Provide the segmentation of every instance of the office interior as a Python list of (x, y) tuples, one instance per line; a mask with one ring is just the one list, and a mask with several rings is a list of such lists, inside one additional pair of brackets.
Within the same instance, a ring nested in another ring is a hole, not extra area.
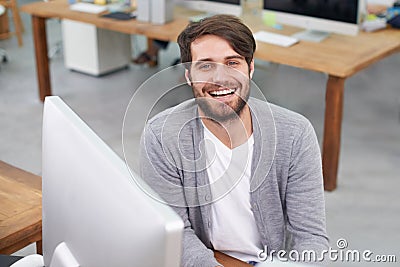
[[(400, 54), (396, 53), (372, 65), (346, 80), (337, 189), (331, 192), (325, 192), (326, 202), (327, 229), (332, 249), (336, 247), (336, 241), (341, 238), (347, 239), (349, 249), (370, 250), (375, 254), (390, 255), (394, 254), (400, 262), (399, 248), (400, 232), (400, 203), (399, 199), (400, 179), (399, 169), (400, 157)], [(171, 43), (166, 50), (160, 52), (159, 65), (153, 68), (131, 64), (125, 69), (99, 77), (88, 75), (67, 69), (64, 64), (62, 44), (63, 40), (60, 21), (56, 19), (47, 20), (49, 48), (53, 53), (50, 61), (51, 80), (54, 94), (59, 96), (122, 158), (122, 145), (121, 136), (124, 114), (131, 98), (140, 85), (154, 74), (168, 67), (179, 55), (179, 49), (175, 43)], [(16, 37), (0, 40), (0, 47), (6, 50), (9, 59), (7, 63), (0, 63), (0, 160), (35, 174), (41, 175), (41, 135), (43, 103), (38, 98), (37, 83), (31, 25), (31, 19), (28, 14), (20, 13), (25, 27), (23, 47), (18, 47)], [(313, 125), (321, 145), (323, 133), (326, 74), (257, 60), (254, 81), (269, 101), (300, 113), (309, 119)], [(146, 39), (142, 36), (131, 36), (133, 58), (146, 48)], [(348, 263), (337, 261), (331, 266), (396, 266), (396, 263), (374, 263), (356, 262)], [(22, 256), (35, 253), (35, 247), (31, 245), (15, 254)], [(30, 0), (19, 0), (20, 6), (34, 1)], [(180, 69), (176, 67), (176, 77), (183, 76)], [(140, 131), (138, 127), (136, 137), (140, 138)], [(167, 105), (177, 104), (176, 99)]]

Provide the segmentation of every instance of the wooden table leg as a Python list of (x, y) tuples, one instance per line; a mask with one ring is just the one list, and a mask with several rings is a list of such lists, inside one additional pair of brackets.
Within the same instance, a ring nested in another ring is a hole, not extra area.
[(46, 24), (46, 18), (36, 16), (32, 16), (32, 22), (34, 43), (36, 60), (36, 64), (39, 92), (40, 100), (43, 102), (46, 96), (51, 95), (51, 88), (50, 77), (48, 56), (47, 55), (48, 51), (47, 47)]
[(38, 241), (36, 243), (36, 253), (42, 255), (43, 255), (42, 240)]
[(326, 89), (326, 104), (325, 111), (324, 132), (322, 161), (323, 166), (324, 186), (325, 190), (332, 191), (336, 188), (337, 182), (337, 177), (340, 149), (341, 129), (343, 105), (344, 85), (345, 79), (333, 76), (329, 76)]
[(21, 22), (21, 20), (19, 16), (19, 11), (17, 1), (10, 1), (11, 6), (10, 6), (12, 13), (13, 20), (14, 26), (14, 30), (17, 37), (19, 47), (20, 45), (20, 48), (23, 44), (22, 31), (23, 33)]

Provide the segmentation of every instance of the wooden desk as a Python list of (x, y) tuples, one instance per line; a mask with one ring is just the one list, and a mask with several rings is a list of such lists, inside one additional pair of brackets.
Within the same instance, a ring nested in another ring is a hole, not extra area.
[[(336, 189), (339, 157), (344, 89), (345, 79), (374, 63), (400, 50), (400, 30), (392, 29), (387, 29), (373, 33), (361, 33), (355, 37), (334, 34), (321, 43), (301, 42), (289, 48), (284, 48), (259, 42), (255, 56), (257, 58), (263, 60), (319, 72), (327, 73), (324, 133), (323, 146), (323, 161), (324, 183), (325, 189), (329, 191)], [(129, 34), (140, 34), (145, 35), (150, 39), (157, 39), (169, 41), (176, 41), (177, 36), (188, 23), (188, 17), (199, 13), (180, 8), (176, 10), (173, 22), (158, 26), (133, 20), (127, 21), (117, 21), (99, 17), (95, 15), (70, 11), (66, 1), (57, 0), (50, 2), (37, 2), (21, 6), (22, 11), (32, 14), (32, 19), (37, 71), (40, 99), (44, 100), (45, 96), (51, 95), (50, 77), (47, 50), (46, 27), (45, 22), (47, 18), (54, 18), (69, 19), (89, 23), (101, 28)], [(244, 17), (244, 21), (255, 32), (262, 29), (270, 31), (276, 31), (264, 26), (260, 20), (253, 17)], [(293, 27), (286, 27), (281, 33), (290, 34), (301, 30)]]
[(36, 241), (37, 253), (42, 254), (42, 220), (41, 201), (42, 197), (41, 192), (41, 178), (37, 176), (0, 161), (0, 254), (11, 254)]
[(214, 253), (214, 257), (216, 258), (219, 263), (226, 267), (248, 267), (253, 266), (247, 263), (232, 257), (218, 251), (215, 251)]

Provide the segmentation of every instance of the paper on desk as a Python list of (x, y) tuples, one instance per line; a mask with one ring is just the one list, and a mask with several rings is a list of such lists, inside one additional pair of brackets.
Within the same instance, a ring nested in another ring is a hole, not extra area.
[(10, 266), (11, 267), (43, 267), (44, 265), (43, 256), (38, 254), (33, 254), (28, 256), (27, 256), (19, 260)]

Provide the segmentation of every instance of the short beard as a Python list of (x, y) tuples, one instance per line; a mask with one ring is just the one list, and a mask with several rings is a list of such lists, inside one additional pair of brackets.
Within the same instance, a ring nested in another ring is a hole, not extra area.
[[(247, 103), (249, 97), (249, 93), (243, 97), (245, 98), (239, 97), (238, 101), (234, 107), (232, 108), (228, 105), (224, 103), (219, 102), (219, 101), (206, 98), (195, 98), (195, 100), (202, 112), (203, 112), (206, 119), (210, 119), (216, 122), (221, 123), (225, 123), (236, 120), (240, 119), (240, 116), (244, 109)], [(215, 105), (221, 105), (221, 109), (227, 109), (230, 111), (225, 113), (214, 112), (214, 110), (220, 108)]]

